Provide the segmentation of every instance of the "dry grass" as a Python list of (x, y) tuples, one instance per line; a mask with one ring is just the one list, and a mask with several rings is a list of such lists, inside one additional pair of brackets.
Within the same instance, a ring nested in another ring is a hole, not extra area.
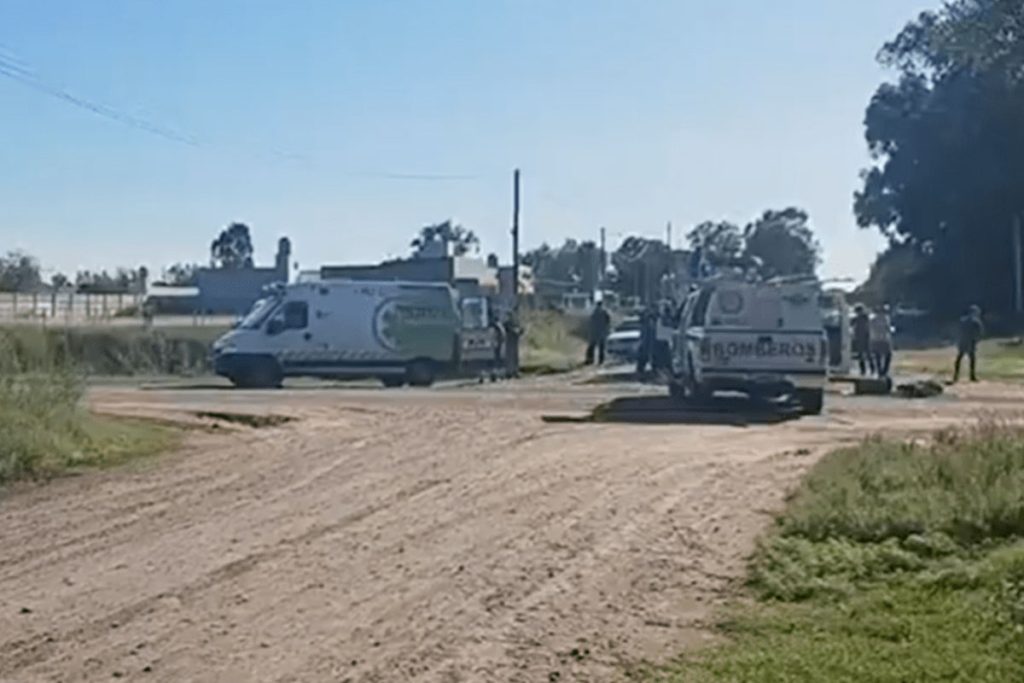
[(524, 373), (562, 372), (582, 365), (586, 345), (585, 336), (585, 319), (576, 318), (552, 311), (526, 311), (523, 316), (524, 336), (521, 352), (521, 363)]

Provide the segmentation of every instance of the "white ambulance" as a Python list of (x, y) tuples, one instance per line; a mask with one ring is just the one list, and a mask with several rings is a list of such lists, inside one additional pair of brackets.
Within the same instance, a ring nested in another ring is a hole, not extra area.
[(737, 391), (753, 396), (793, 397), (807, 414), (821, 413), (829, 365), (829, 350), (820, 303), (821, 290), (817, 282), (753, 283), (723, 280), (709, 283), (689, 295), (684, 305), (674, 343), (672, 375), (669, 386), (673, 397), (707, 397), (718, 391)]
[(213, 344), (213, 364), (216, 373), (229, 379), (235, 386), (258, 388), (279, 386), (285, 377), (306, 376), (329, 378), (378, 378), (387, 386), (429, 386), (437, 377), (463, 370), (467, 365), (493, 363), (493, 347), (487, 344), (486, 314), (464, 330), (457, 293), (445, 283), (339, 280), (302, 282), (276, 288), (257, 303), (235, 328)]

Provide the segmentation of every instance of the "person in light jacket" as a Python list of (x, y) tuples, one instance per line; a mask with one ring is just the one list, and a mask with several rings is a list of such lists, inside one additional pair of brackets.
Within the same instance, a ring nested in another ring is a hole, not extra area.
[(889, 305), (881, 305), (871, 318), (869, 327), (871, 351), (875, 364), (875, 370), (879, 378), (889, 378), (893, 354), (892, 331), (892, 323)]
[(861, 376), (875, 373), (875, 363), (870, 346), (871, 342), (870, 329), (870, 317), (864, 304), (857, 304), (854, 310), (855, 314), (851, 322), (852, 334), (851, 350), (858, 363)]

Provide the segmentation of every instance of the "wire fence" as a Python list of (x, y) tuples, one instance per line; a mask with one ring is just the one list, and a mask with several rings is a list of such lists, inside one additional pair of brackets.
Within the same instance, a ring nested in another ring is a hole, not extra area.
[(149, 326), (164, 327), (184, 327), (229, 326), (235, 319), (231, 316), (197, 314), (185, 315), (159, 315), (147, 321), (142, 315), (142, 305), (146, 296), (138, 293), (101, 294), (85, 293), (28, 293), (0, 292), (0, 325), (78, 326), (95, 325), (123, 327)]
[(63, 292), (43, 293), (0, 292), (0, 321), (9, 322), (22, 322), (64, 321), (73, 322), (96, 321), (118, 317), (140, 316), (143, 295), (131, 293), (105, 294), (79, 293)]

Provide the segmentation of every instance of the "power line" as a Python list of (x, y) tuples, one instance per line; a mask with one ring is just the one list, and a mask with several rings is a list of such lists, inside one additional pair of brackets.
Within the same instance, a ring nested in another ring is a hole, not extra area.
[(356, 174), (365, 177), (374, 177), (391, 180), (441, 181), (458, 181), (475, 180), (479, 178), (479, 175), (461, 174), (426, 174), (416, 173), (367, 172)]
[[(166, 140), (196, 148), (210, 147), (209, 143), (203, 142), (195, 136), (179, 132), (170, 128), (119, 110), (96, 101), (76, 95), (63, 87), (38, 75), (27, 62), (18, 58), (12, 50), (0, 43), (0, 75), (23, 86), (93, 114), (128, 127), (157, 136)], [(477, 174), (416, 173), (381, 171), (343, 171), (340, 175), (396, 181), (450, 182), (476, 180), (481, 177)], [(273, 149), (268, 153), (252, 153), (253, 157), (295, 163), (307, 163), (311, 160), (307, 155)]]
[(163, 138), (175, 142), (195, 147), (199, 146), (198, 140), (193, 137), (184, 135), (93, 101), (79, 97), (51, 83), (46, 82), (27, 69), (18, 65), (5, 57), (0, 57), (0, 75), (8, 78), (32, 89), (97, 115), (122, 124)]
[(0, 42), (0, 58), (4, 58), (7, 62), (18, 66), (25, 71), (29, 71), (29, 65), (25, 62), (17, 57), (16, 53), (11, 48)]

